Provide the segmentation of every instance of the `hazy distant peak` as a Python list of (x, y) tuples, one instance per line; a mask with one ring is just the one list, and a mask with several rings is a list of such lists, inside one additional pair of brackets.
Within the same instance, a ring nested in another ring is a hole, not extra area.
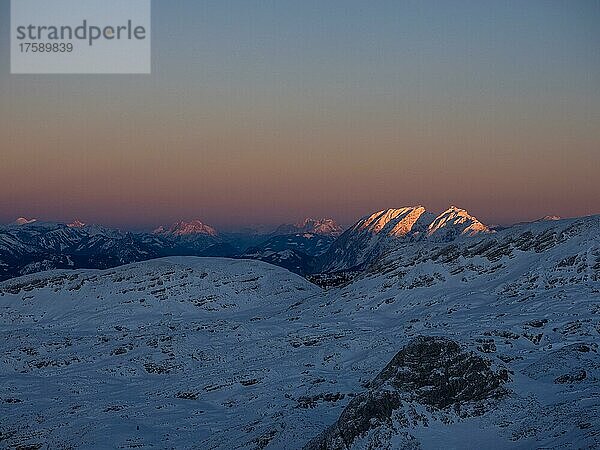
[(538, 220), (539, 221), (555, 221), (562, 220), (562, 217), (561, 217), (557, 215), (547, 215)]
[(327, 236), (338, 236), (343, 232), (343, 228), (333, 219), (329, 218), (306, 218), (294, 224), (285, 224), (280, 226), (275, 230), (274, 234), (287, 234), (306, 233), (310, 233)]
[(336, 223), (334, 219), (328, 218), (315, 219), (311, 218), (307, 218), (297, 224), (296, 225), (301, 232), (306, 233), (311, 233), (327, 235), (337, 235), (342, 233), (343, 231), (342, 227)]
[(214, 228), (196, 219), (197, 220), (185, 221), (179, 221), (172, 225), (167, 229), (162, 226), (153, 231), (154, 234), (164, 234), (176, 236), (185, 236), (199, 234), (210, 236), (217, 236), (218, 234)]
[(86, 224), (80, 220), (79, 219), (75, 219), (74, 221), (66, 225), (70, 228), (82, 228), (86, 226)]
[(20, 217), (13, 222), (14, 225), (18, 225), (20, 226), (29, 224), (33, 223), (37, 221), (37, 219), (35, 218), (28, 219), (23, 217)]

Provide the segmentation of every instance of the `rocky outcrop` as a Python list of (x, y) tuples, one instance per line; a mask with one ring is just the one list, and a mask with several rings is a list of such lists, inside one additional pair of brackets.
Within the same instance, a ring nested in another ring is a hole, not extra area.
[(407, 423), (406, 418), (399, 417), (402, 407), (420, 405), (430, 410), (444, 410), (457, 411), (479, 403), (478, 411), (482, 412), (483, 402), (492, 399), (498, 399), (507, 392), (503, 385), (508, 379), (508, 372), (503, 369), (495, 372), (491, 366), (491, 362), (470, 351), (463, 350), (459, 344), (449, 339), (440, 337), (417, 337), (395, 355), (391, 361), (377, 377), (368, 384), (368, 391), (357, 395), (348, 405), (335, 423), (305, 446), (305, 450), (341, 450), (351, 448), (356, 439), (363, 437), (370, 431), (385, 426), (392, 426), (393, 421), (398, 424)]

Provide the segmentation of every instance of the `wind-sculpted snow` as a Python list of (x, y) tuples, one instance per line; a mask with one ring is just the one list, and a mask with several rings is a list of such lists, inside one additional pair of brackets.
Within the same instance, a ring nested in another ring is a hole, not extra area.
[[(192, 258), (168, 258), (102, 271), (61, 271), (26, 276), (0, 283), (1, 364), (0, 369), (0, 446), (38, 445), (42, 448), (102, 448), (299, 449), (338, 423), (346, 407), (364, 404), (374, 407), (356, 409), (358, 424), (369, 418), (369, 427), (359, 427), (344, 448), (598, 448), (600, 444), (600, 241), (600, 217), (527, 224), (485, 236), (443, 242), (417, 241), (398, 247), (341, 286), (324, 290), (287, 271), (258, 261)], [(414, 347), (414, 339), (440, 343), (440, 357), (421, 362), (424, 349)], [(452, 377), (438, 376), (427, 370), (440, 362)], [(369, 414), (383, 419), (371, 423)]]

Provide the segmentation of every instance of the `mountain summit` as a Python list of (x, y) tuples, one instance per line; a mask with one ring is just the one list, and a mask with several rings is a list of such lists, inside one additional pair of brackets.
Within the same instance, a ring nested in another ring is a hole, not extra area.
[(285, 224), (280, 226), (274, 231), (273, 235), (281, 235), (303, 233), (311, 233), (320, 235), (337, 237), (342, 234), (343, 229), (340, 225), (336, 223), (334, 219), (328, 218), (312, 219), (314, 218), (306, 218), (294, 224)]
[(330, 218), (315, 219), (307, 218), (295, 225), (300, 229), (301, 232), (306, 232), (323, 235), (336, 236), (342, 234), (343, 228), (332, 219)]
[(35, 218), (29, 219), (22, 217), (18, 217), (13, 223), (13, 225), (19, 225), (17, 226), (27, 225), (33, 223), (37, 221)]
[(78, 219), (75, 219), (74, 221), (66, 225), (70, 228), (83, 228), (87, 225), (85, 223)]
[(361, 234), (366, 234), (374, 236), (379, 235), (390, 237), (402, 237), (407, 235), (412, 232), (417, 233), (425, 231), (428, 222), (432, 220), (434, 216), (430, 213), (426, 212), (425, 208), (420, 206), (407, 207), (396, 209), (389, 209), (380, 211), (360, 220), (350, 229)]
[(460, 235), (474, 236), (479, 233), (486, 232), (490, 232), (489, 228), (474, 217), (469, 214), (466, 210), (452, 206), (450, 208), (439, 215), (429, 226), (427, 232), (428, 236), (436, 235), (444, 240), (452, 239)]
[(214, 228), (205, 224), (199, 220), (193, 220), (189, 221), (180, 221), (172, 225), (167, 229), (162, 226), (154, 230), (153, 234), (176, 236), (177, 237), (181, 236), (202, 235), (216, 237), (218, 234)]
[(422, 205), (383, 210), (364, 217), (339, 237), (325, 254), (321, 264), (321, 270), (326, 271), (345, 270), (366, 265), (374, 260), (383, 252), (404, 241), (411, 241), (423, 239), (446, 242), (456, 239), (461, 236), (474, 236), (478, 234), (491, 232), (489, 228), (463, 209), (453, 206), (438, 215), (427, 211)]

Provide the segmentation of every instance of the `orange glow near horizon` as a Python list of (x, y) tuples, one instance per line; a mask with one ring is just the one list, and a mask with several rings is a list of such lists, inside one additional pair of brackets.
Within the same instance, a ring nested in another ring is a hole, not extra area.
[[(211, 4), (200, 11), (196, 2), (181, 1), (176, 5), (157, 5), (152, 76), (0, 76), (0, 222), (9, 222), (21, 215), (68, 222), (74, 218), (114, 226), (150, 227), (183, 219), (199, 219), (218, 228), (293, 222), (303, 217), (331, 217), (346, 225), (373, 211), (421, 204), (438, 213), (455, 203), (488, 224), (506, 224), (553, 214), (567, 217), (600, 213), (600, 39), (594, 6), (522, 5), (514, 10), (502, 4), (440, 6), (439, 11), (391, 1), (369, 10), (347, 1), (343, 15), (330, 4), (303, 10), (302, 22), (285, 8), (256, 4), (238, 16)], [(7, 4), (0, 5), (0, 25), (7, 25)], [(7, 42), (0, 43), (0, 58), (7, 61)]]

